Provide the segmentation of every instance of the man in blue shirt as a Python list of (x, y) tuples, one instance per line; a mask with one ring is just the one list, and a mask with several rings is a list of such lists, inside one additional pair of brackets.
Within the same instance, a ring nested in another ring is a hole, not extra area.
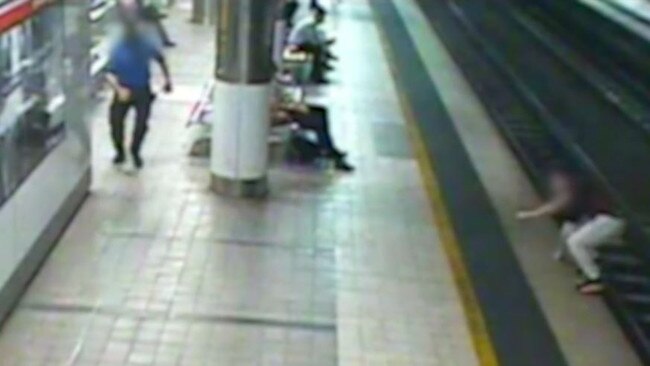
[(113, 162), (118, 165), (124, 163), (126, 159), (124, 147), (124, 124), (127, 113), (133, 107), (136, 113), (131, 149), (130, 149), (135, 167), (139, 169), (144, 165), (140, 154), (141, 146), (147, 131), (151, 107), (154, 97), (150, 86), (151, 72), (150, 67), (151, 61), (155, 61), (160, 65), (165, 79), (164, 92), (170, 92), (172, 88), (170, 74), (163, 55), (138, 29), (137, 24), (126, 22), (124, 36), (116, 44), (111, 53), (107, 74), (107, 80), (114, 92), (114, 98), (110, 108), (110, 121), (112, 137), (116, 152)]

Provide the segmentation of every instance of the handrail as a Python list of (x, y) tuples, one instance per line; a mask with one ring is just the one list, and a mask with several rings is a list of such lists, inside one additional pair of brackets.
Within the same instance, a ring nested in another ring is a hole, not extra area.
[(212, 99), (212, 97), (216, 84), (214, 80), (209, 80), (204, 84), (200, 95), (198, 100), (194, 104), (191, 109), (190, 115), (187, 122), (186, 127), (194, 124), (202, 124), (201, 118), (204, 113), (206, 108)]

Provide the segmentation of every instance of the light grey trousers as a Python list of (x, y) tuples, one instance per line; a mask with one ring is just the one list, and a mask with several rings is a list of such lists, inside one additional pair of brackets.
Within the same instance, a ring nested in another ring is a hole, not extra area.
[(625, 225), (624, 221), (611, 215), (603, 214), (599, 214), (593, 218), (580, 224), (572, 223), (565, 223), (562, 227), (561, 233), (562, 239), (561, 246), (556, 254), (557, 258), (562, 258), (567, 251), (575, 262), (579, 268), (588, 279), (598, 279), (600, 275), (600, 270), (595, 260), (596, 254), (596, 249), (600, 246), (607, 244), (616, 244), (621, 243)]

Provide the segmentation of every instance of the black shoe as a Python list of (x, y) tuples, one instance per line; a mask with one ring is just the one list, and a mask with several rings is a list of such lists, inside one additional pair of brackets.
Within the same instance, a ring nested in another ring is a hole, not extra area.
[(343, 172), (352, 172), (356, 169), (344, 159), (340, 158), (341, 159), (336, 159), (334, 162), (334, 166), (336, 170)]
[(336, 149), (334, 149), (331, 155), (333, 158), (337, 159), (341, 159), (345, 158), (348, 154), (347, 152)]
[(133, 154), (133, 161), (134, 165), (137, 169), (141, 169), (143, 167), (144, 163), (142, 159), (139, 155), (140, 154)]
[(348, 154), (347, 152), (339, 150), (335, 148), (331, 148), (333, 149), (321, 149), (320, 154), (322, 158), (330, 159), (335, 161), (340, 159), (344, 159)]
[(165, 41), (164, 44), (165, 47), (170, 48), (176, 47), (177, 44), (175, 42), (171, 41)]
[(124, 153), (122, 152), (118, 152), (113, 159), (113, 164), (116, 165), (120, 165), (124, 163), (126, 159)]
[(577, 285), (577, 289), (581, 294), (586, 295), (596, 295), (602, 293), (604, 289), (604, 285), (600, 279), (589, 279), (584, 281)]

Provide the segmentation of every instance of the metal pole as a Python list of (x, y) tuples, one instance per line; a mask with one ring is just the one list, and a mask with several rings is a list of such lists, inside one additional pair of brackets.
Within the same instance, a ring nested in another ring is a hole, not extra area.
[(216, 0), (205, 0), (206, 2), (206, 7), (208, 10), (208, 21), (210, 25), (216, 25), (218, 19), (219, 13), (218, 8), (219, 10), (218, 1)]
[[(192, 0), (192, 11), (191, 22), (197, 24), (201, 24), (203, 23), (205, 18), (206, 4), (206, 0), (196, 0)], [(218, 1), (216, 0), (211, 0), (213, 1)]]

